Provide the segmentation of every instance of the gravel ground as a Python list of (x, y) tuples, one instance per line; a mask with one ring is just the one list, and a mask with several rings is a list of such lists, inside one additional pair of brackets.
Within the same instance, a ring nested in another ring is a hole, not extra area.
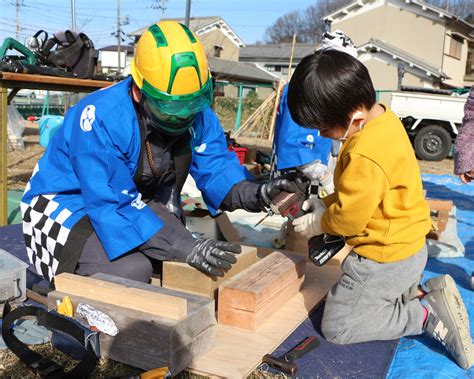
[[(23, 190), (38, 160), (42, 155), (44, 151), (43, 147), (39, 145), (39, 132), (38, 123), (28, 122), (24, 134), (24, 141), (25, 149), (8, 152), (8, 188)], [(439, 162), (417, 161), (420, 167), (421, 173), (434, 174), (448, 174), (453, 175), (453, 160), (449, 158)]]

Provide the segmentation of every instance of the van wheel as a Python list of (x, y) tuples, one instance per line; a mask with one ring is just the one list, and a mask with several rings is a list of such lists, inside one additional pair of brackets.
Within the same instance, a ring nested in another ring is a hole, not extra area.
[(417, 156), (420, 159), (428, 161), (439, 161), (445, 159), (450, 153), (452, 146), (452, 139), (448, 131), (442, 127), (437, 125), (428, 125), (419, 130), (414, 139), (414, 148)]

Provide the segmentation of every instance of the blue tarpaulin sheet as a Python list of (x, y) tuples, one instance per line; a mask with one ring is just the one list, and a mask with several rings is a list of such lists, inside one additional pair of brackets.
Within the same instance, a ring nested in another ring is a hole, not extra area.
[[(461, 258), (430, 258), (424, 273), (424, 280), (443, 274), (448, 273), (454, 278), (469, 313), (471, 333), (473, 337), (474, 327), (474, 292), (470, 287), (470, 278), (474, 268), (474, 183), (465, 185), (456, 177), (448, 175), (423, 175), (423, 184), (427, 192), (427, 197), (448, 200), (452, 200), (457, 208), (457, 225), (458, 235), (465, 248), (465, 256)], [(441, 345), (430, 338), (418, 336), (401, 339), (388, 373), (387, 378), (474, 378), (474, 368), (465, 371), (456, 364)]]

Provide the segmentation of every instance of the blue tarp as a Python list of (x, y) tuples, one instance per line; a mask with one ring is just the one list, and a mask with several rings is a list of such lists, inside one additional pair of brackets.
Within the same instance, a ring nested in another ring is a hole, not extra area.
[[(457, 208), (457, 221), (458, 235), (466, 249), (465, 258), (448, 258), (444, 259), (430, 258), (424, 274), (424, 280), (442, 274), (449, 273), (455, 280), (469, 313), (471, 332), (471, 338), (474, 334), (474, 292), (470, 287), (470, 277), (474, 269), (474, 184), (463, 185), (458, 178), (450, 175), (423, 175), (423, 184), (427, 192), (427, 197), (439, 199), (452, 200)], [(444, 348), (438, 343), (432, 339), (419, 336), (401, 339), (388, 373), (388, 378), (474, 378), (474, 368), (463, 370), (448, 356)]]

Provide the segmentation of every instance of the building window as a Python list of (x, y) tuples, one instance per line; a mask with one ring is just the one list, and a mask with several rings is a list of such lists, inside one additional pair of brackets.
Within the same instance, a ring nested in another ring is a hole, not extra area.
[(273, 71), (277, 72), (281, 72), (282, 66), (275, 66), (274, 68), (276, 69)]
[(461, 59), (461, 55), (463, 43), (463, 39), (459, 37), (452, 35), (451, 36), (449, 52), (449, 55), (457, 59)]
[(219, 45), (214, 45), (213, 48), (213, 57), (218, 57), (218, 59), (221, 55), (221, 51), (223, 50), (223, 47)]
[(473, 75), (474, 73), (474, 48), (472, 47), (470, 47), (468, 53), (466, 65), (466, 75)]
[(267, 65), (269, 66), (265, 66), (266, 70), (270, 72), (274, 72), (275, 70), (275, 66)]
[(282, 67), (281, 71), (283, 75), (288, 75), (288, 67)]

